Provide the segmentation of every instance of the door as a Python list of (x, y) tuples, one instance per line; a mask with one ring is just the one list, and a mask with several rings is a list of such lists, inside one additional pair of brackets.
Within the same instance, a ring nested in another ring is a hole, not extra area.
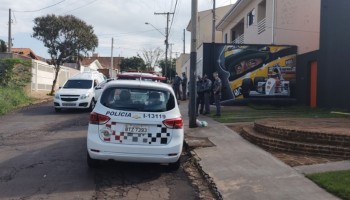
[(310, 106), (311, 108), (315, 108), (317, 105), (317, 61), (312, 61), (310, 64)]

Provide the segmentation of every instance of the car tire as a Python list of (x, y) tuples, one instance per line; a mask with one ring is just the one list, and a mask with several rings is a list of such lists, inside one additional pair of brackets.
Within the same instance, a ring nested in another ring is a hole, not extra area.
[(54, 108), (55, 110), (55, 112), (61, 112), (61, 108)]
[(96, 103), (94, 99), (95, 98), (93, 98), (90, 103), (90, 105), (88, 109), (90, 112), (93, 111), (94, 107), (95, 107)]
[(265, 78), (263, 77), (255, 77), (254, 80), (254, 90), (257, 90), (258, 84), (260, 82), (265, 82)]
[(243, 78), (242, 85), (242, 91), (241, 91), (244, 98), (248, 98), (253, 85), (252, 79), (250, 78), (245, 78), (244, 80)]
[(180, 157), (176, 162), (172, 163), (169, 163), (167, 167), (167, 171), (171, 171), (169, 172), (173, 171), (177, 171), (180, 167), (181, 166), (180, 161)]
[(88, 152), (87, 153), (87, 164), (89, 168), (95, 168), (99, 167), (99, 160), (93, 159), (91, 158)]

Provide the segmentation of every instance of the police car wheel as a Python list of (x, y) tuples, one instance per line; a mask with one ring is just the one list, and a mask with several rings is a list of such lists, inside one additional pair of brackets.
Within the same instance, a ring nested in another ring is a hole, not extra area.
[(177, 171), (180, 167), (180, 159), (179, 157), (178, 161), (177, 161), (173, 163), (169, 163), (167, 167), (167, 170), (170, 171)]
[(87, 153), (87, 163), (90, 168), (97, 168), (99, 165), (99, 160), (93, 159), (90, 157), (89, 153)]

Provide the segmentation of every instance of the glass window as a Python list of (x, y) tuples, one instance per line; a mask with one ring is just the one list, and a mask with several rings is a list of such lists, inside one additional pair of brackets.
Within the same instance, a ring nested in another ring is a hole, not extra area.
[(63, 87), (63, 88), (72, 89), (88, 89), (92, 87), (92, 80), (68, 80), (64, 86)]
[(173, 95), (169, 91), (150, 89), (134, 88), (130, 88), (112, 87), (105, 90), (102, 95), (101, 99), (101, 103), (105, 106), (109, 108), (120, 110), (138, 111), (151, 112), (162, 112), (172, 110), (175, 106), (175, 99)]
[(252, 11), (248, 13), (247, 18), (247, 26), (251, 26), (254, 22), (255, 14), (255, 9), (252, 10)]

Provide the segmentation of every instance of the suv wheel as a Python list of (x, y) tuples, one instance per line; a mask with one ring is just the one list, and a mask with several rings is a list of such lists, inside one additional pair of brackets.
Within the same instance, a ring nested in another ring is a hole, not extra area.
[(92, 99), (90, 103), (89, 111), (91, 111), (89, 112), (93, 111), (94, 108), (96, 103), (94, 99)]

